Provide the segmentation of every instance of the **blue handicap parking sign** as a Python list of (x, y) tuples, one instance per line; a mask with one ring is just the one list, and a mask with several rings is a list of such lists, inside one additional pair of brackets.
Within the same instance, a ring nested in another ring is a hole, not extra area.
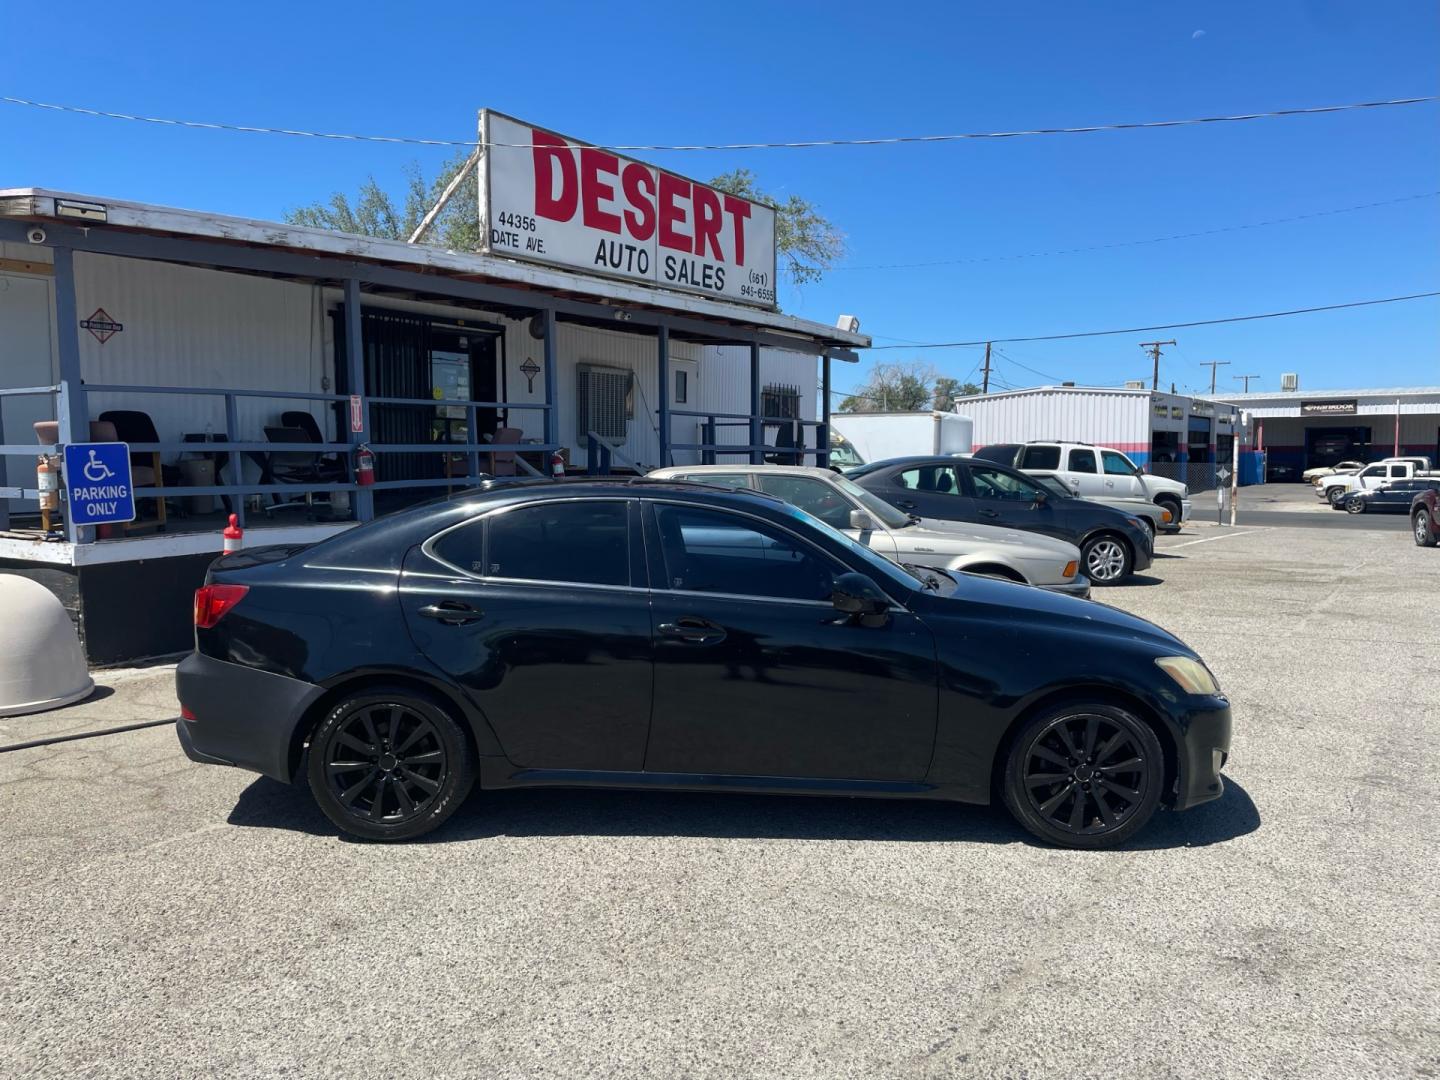
[(64, 453), (64, 474), (67, 499), (72, 520), (77, 525), (98, 525), (130, 522), (136, 518), (136, 512), (128, 443), (114, 443), (67, 444)]

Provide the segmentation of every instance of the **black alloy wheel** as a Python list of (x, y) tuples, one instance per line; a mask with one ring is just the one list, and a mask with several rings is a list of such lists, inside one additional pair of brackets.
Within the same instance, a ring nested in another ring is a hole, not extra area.
[(308, 776), (312, 792), (325, 815), (344, 831), (370, 840), (408, 840), (436, 828), (460, 806), (475, 780), (473, 757), (463, 732), (445, 710), (432, 701), (409, 690), (374, 688), (349, 696), (335, 706), (317, 728), (310, 743)]
[(1128, 544), (1122, 539), (1112, 534), (1102, 534), (1086, 540), (1081, 549), (1081, 564), (1087, 578), (1096, 586), (1106, 586), (1115, 584), (1130, 576), (1133, 566), (1133, 555)]
[(1428, 547), (1434, 547), (1437, 543), (1433, 528), (1433, 524), (1429, 510), (1423, 506), (1415, 511), (1412, 523), (1415, 542), (1417, 546)]
[(1164, 776), (1164, 755), (1153, 729), (1133, 715), (1113, 706), (1071, 704), (1039, 715), (1026, 724), (1012, 743), (1004, 774), (1003, 797), (1015, 818), (1039, 838), (1061, 846), (1080, 848), (1104, 848), (1124, 843), (1144, 826), (1159, 804)]

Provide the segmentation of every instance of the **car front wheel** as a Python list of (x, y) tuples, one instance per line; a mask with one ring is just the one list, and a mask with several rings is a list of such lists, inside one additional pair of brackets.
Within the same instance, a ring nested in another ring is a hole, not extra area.
[(1172, 520), (1162, 527), (1168, 531), (1180, 531), (1182, 524), (1181, 520), (1182, 510), (1180, 502), (1172, 497), (1162, 497), (1155, 500), (1156, 504), (1170, 512)]
[(1085, 541), (1081, 549), (1082, 561), (1086, 576), (1097, 586), (1112, 585), (1122, 581), (1130, 575), (1133, 565), (1133, 556), (1127, 544), (1121, 539), (1112, 535), (1104, 534)]
[(475, 769), (472, 751), (460, 726), (434, 700), (407, 689), (375, 686), (345, 697), (332, 708), (313, 733), (309, 751), (308, 778), (313, 795), (325, 815), (343, 831), (366, 839), (387, 841), (408, 840), (433, 830), (449, 818), (464, 801), (474, 783)]
[(1337, 508), (1341, 507), (1346, 496), (1346, 490), (1341, 487), (1335, 487), (1327, 490), (1326, 497), (1331, 506)]
[(1352, 496), (1344, 502), (1344, 509), (1351, 514), (1361, 514), (1366, 512), (1366, 505), (1364, 500), (1356, 496)]
[(1113, 705), (1072, 703), (1038, 714), (1026, 723), (1011, 744), (1004, 768), (1001, 794), (1009, 810), (1024, 827), (1041, 839), (1063, 847), (1094, 849), (1124, 844), (1145, 826), (1160, 802), (1164, 777), (1164, 753), (1152, 728), (1130, 713)]
[(1422, 507), (1415, 512), (1412, 523), (1414, 539), (1417, 546), (1430, 547), (1435, 547), (1437, 542), (1430, 513), (1428, 509)]

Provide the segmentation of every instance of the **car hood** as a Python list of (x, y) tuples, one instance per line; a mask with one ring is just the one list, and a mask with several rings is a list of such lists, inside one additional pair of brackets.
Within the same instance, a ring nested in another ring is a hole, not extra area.
[(1056, 558), (1067, 561), (1078, 557), (1078, 549), (1072, 544), (1040, 534), (1025, 532), (1011, 528), (924, 518), (919, 523), (890, 531), (901, 551), (929, 550), (939, 553), (965, 554), (978, 548), (1002, 546), (1016, 558)]
[(1097, 601), (1082, 599), (1016, 583), (970, 575), (959, 575), (956, 589), (946, 597), (929, 594), (924, 597), (927, 608), (942, 616), (948, 614), (972, 616), (983, 606), (991, 609), (996, 619), (1012, 628), (1025, 623), (1080, 630), (1086, 629), (1157, 648), (1157, 654), (1199, 656), (1174, 634), (1147, 620)]

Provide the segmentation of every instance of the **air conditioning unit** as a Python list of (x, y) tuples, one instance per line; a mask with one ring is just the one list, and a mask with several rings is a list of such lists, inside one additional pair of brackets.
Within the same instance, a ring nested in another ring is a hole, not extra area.
[(1144, 380), (1127, 380), (1124, 384), (1124, 388), (1128, 390), (1143, 390), (1147, 388)]
[(576, 367), (576, 437), (583, 444), (591, 431), (603, 439), (624, 441), (628, 434), (628, 421), (634, 417), (633, 404), (634, 375), (631, 370), (600, 365), (580, 363)]
[(1298, 389), (1298, 373), (1283, 373), (1280, 378), (1280, 387), (1283, 392), (1296, 392)]

